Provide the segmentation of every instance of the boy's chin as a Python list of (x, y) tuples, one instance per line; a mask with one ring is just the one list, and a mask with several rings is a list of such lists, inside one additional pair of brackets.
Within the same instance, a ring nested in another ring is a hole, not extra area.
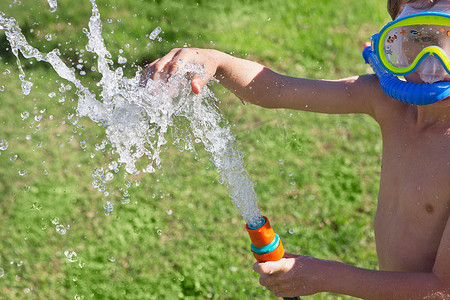
[[(414, 83), (425, 84), (425, 82), (421, 79), (419, 74), (415, 73), (411, 73), (413, 74), (405, 75), (404, 77), (406, 81)], [(438, 82), (450, 81), (450, 76), (446, 76), (443, 80), (435, 81)]]
[(421, 84), (426, 83), (420, 78), (419, 74), (415, 73), (410, 74), (404, 76), (404, 77), (407, 82), (417, 83)]

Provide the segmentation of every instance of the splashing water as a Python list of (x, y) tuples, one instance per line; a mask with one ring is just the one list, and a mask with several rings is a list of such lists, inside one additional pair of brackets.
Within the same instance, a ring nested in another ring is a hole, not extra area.
[(50, 12), (56, 12), (57, 8), (57, 0), (48, 0), (48, 3), (50, 7)]
[[(124, 76), (122, 66), (114, 70), (110, 52), (106, 49), (102, 34), (102, 24), (95, 0), (91, 0), (92, 6), (92, 15), (87, 29), (83, 30), (89, 40), (85, 50), (97, 54), (97, 69), (103, 77), (97, 85), (101, 87), (100, 100), (75, 77), (75, 72), (63, 63), (58, 48), (48, 53), (43, 53), (28, 44), (15, 19), (6, 17), (0, 10), (0, 28), (4, 29), (12, 50), (17, 59), (23, 93), (28, 95), (33, 84), (25, 79), (25, 74), (19, 60), (19, 51), (26, 58), (32, 58), (49, 63), (61, 78), (68, 80), (75, 86), (78, 98), (77, 111), (79, 116), (86, 116), (105, 127), (107, 141), (103, 141), (99, 147), (109, 144), (120, 157), (112, 164), (112, 170), (116, 170), (121, 162), (128, 173), (152, 172), (161, 167), (160, 153), (166, 142), (165, 135), (169, 129), (174, 136), (176, 144), (186, 150), (195, 151), (193, 140), (202, 142), (219, 174), (220, 182), (225, 183), (232, 201), (247, 222), (256, 227), (261, 223), (261, 215), (257, 206), (257, 199), (253, 183), (244, 168), (243, 155), (237, 148), (237, 144), (228, 124), (221, 114), (215, 103), (217, 100), (212, 92), (206, 87), (197, 96), (191, 93), (189, 79), (185, 77), (186, 72), (204, 73), (202, 67), (191, 64), (170, 78), (167, 82), (147, 80), (144, 88), (140, 79), (140, 68), (134, 77), (130, 79)], [(94, 183), (100, 188), (108, 179), (101, 168), (93, 171)], [(136, 162), (145, 156), (150, 163), (140, 171), (136, 167)], [(152, 32), (151, 37), (160, 33), (161, 29), (157, 27), (156, 32)], [(109, 212), (113, 209), (108, 205), (105, 210)]]

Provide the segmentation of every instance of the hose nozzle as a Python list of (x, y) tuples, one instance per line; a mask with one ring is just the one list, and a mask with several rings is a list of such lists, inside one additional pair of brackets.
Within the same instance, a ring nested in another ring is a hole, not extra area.
[(251, 241), (251, 249), (255, 258), (258, 262), (277, 261), (283, 257), (285, 252), (283, 246), (279, 237), (274, 231), (270, 225), (269, 220), (264, 215), (262, 218), (262, 225), (254, 229), (250, 224), (246, 224), (246, 229), (249, 234)]

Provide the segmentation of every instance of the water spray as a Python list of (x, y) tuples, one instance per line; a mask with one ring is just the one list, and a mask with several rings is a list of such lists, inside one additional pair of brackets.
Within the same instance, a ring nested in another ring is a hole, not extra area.
[[(248, 223), (245, 226), (251, 240), (251, 249), (254, 256), (258, 262), (277, 261), (284, 257), (285, 251), (280, 238), (273, 230), (267, 217), (263, 216), (260, 222), (256, 225)], [(300, 297), (283, 297), (283, 299), (288, 300), (300, 300)]]
[[(195, 151), (194, 143), (202, 142), (206, 151), (210, 153), (210, 158), (220, 175), (220, 179), (227, 187), (230, 197), (242, 216), (248, 223), (246, 227), (252, 241), (252, 250), (255, 257), (259, 262), (280, 260), (284, 254), (284, 249), (278, 235), (274, 233), (267, 218), (261, 216), (257, 204), (257, 197), (254, 189), (254, 185), (244, 167), (243, 155), (238, 149), (236, 140), (231, 131), (231, 127), (223, 117), (215, 103), (217, 99), (206, 85), (199, 95), (192, 95), (186, 73), (202, 74), (204, 67), (196, 65), (188, 66), (172, 76), (168, 82), (156, 82), (146, 79), (146, 87), (140, 87), (141, 75), (139, 69), (133, 78), (124, 77), (122, 67), (114, 68), (110, 53), (107, 49), (102, 34), (102, 26), (99, 11), (95, 0), (91, 0), (92, 6), (92, 15), (89, 22), (89, 29), (82, 30), (88, 39), (86, 50), (97, 55), (97, 70), (103, 77), (97, 85), (102, 89), (100, 97), (84, 86), (70, 67), (65, 64), (58, 49), (43, 54), (28, 43), (15, 19), (8, 17), (0, 11), (0, 30), (4, 30), (18, 65), (23, 94), (29, 95), (33, 83), (27, 80), (19, 59), (19, 51), (26, 58), (30, 58), (49, 63), (60, 77), (72, 83), (76, 88), (78, 97), (77, 116), (87, 117), (105, 128), (107, 138), (104, 142), (109, 144), (120, 157), (108, 168), (116, 170), (119, 163), (124, 165), (126, 173), (135, 174), (140, 173), (135, 164), (142, 157), (147, 157), (149, 165), (140, 171), (151, 173), (161, 167), (159, 155), (167, 142), (165, 135), (171, 127), (176, 145), (183, 145), (183, 150)], [(157, 27), (150, 35), (151, 40), (158, 38), (161, 28)], [(95, 177), (104, 178), (103, 168), (94, 169)], [(48, 0), (52, 13), (57, 7), (56, 0)], [(108, 213), (114, 208), (108, 200), (105, 205), (105, 209)], [(94, 183), (97, 188), (108, 183), (102, 179), (101, 184)]]

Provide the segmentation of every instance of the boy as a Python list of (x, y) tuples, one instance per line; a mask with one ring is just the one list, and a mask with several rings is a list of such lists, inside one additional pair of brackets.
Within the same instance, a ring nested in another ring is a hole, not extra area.
[[(163, 76), (169, 76), (186, 63), (197, 63), (204, 66), (207, 75), (202, 79), (198, 74), (193, 74), (191, 86), (194, 93), (198, 93), (208, 80), (215, 76), (221, 84), (242, 99), (267, 108), (286, 108), (333, 114), (354, 113), (364, 113), (374, 118), (380, 126), (383, 138), (383, 160), (377, 210), (374, 222), (374, 227), (380, 271), (363, 269), (337, 262), (289, 254), (278, 262), (255, 263), (254, 270), (262, 275), (259, 282), (278, 296), (296, 296), (309, 295), (320, 292), (332, 292), (368, 299), (450, 299), (450, 97), (432, 104), (420, 106), (401, 102), (389, 97), (381, 90), (378, 79), (375, 75), (358, 76), (335, 81), (302, 79), (280, 75), (257, 63), (237, 58), (215, 50), (195, 49), (183, 49), (173, 50), (147, 67), (146, 77), (154, 80)], [(450, 0), (432, 1), (390, 0), (387, 7), (393, 19), (421, 12), (433, 12), (450, 13)], [(404, 74), (408, 81), (417, 83), (450, 81), (448, 66), (444, 75), (422, 74), (425, 67), (421, 67), (410, 74)], [(450, 46), (448, 38), (440, 45), (448, 58), (450, 54)], [(399, 49), (403, 51), (409, 45), (404, 41)], [(450, 22), (443, 25), (449, 34)], [(431, 66), (423, 60), (415, 63)], [(411, 30), (408, 34), (421, 34)]]

